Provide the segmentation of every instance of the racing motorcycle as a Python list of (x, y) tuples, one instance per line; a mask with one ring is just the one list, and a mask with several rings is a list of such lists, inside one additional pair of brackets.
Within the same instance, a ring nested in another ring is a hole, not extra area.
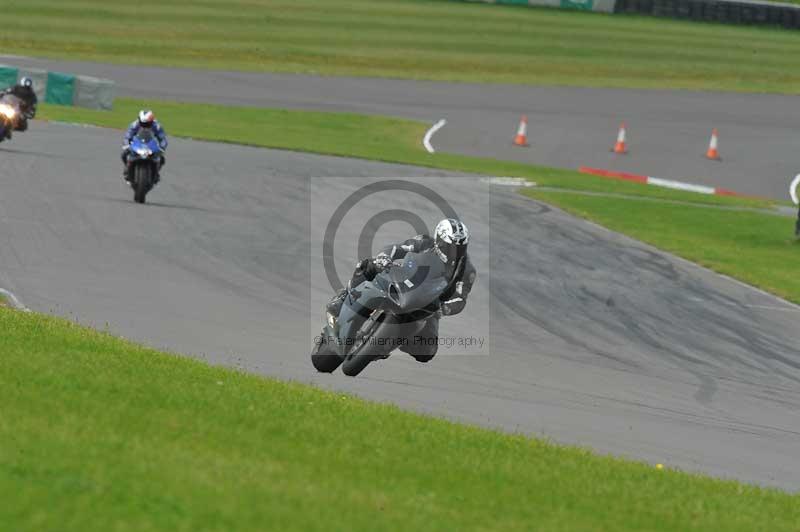
[(131, 141), (128, 158), (128, 169), (131, 185), (134, 191), (134, 202), (139, 203), (145, 203), (146, 194), (154, 187), (158, 180), (159, 169), (163, 152), (152, 131), (148, 129), (141, 128), (135, 137)]
[(13, 95), (7, 94), (0, 97), (0, 142), (11, 137), (11, 133), (16, 126), (21, 115), (21, 100)]
[[(414, 335), (424, 327), (427, 319), (434, 317), (440, 310), (440, 297), (451, 288), (451, 282), (446, 274), (445, 265), (434, 253), (408, 253), (403, 260), (392, 264), (388, 269), (378, 273), (372, 281), (366, 280), (355, 287), (349, 287), (338, 316), (334, 316), (326, 311), (327, 322), (316, 342), (311, 357), (313, 366), (320, 372), (331, 373), (341, 365), (344, 375), (356, 376), (372, 361), (388, 358), (392, 350), (413, 340)], [(455, 268), (463, 268), (463, 259)]]

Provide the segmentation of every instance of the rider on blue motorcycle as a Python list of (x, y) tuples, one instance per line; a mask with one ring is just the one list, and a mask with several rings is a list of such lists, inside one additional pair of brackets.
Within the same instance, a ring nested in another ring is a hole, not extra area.
[[(130, 151), (130, 144), (142, 128), (151, 129), (161, 148), (161, 160), (158, 167), (159, 171), (165, 163), (165, 152), (168, 145), (166, 134), (163, 128), (155, 118), (154, 113), (150, 110), (140, 110), (138, 118), (131, 123), (125, 135), (122, 150), (121, 158), (124, 166), (123, 173), (123, 177), (130, 185), (130, 179), (129, 172), (130, 166), (128, 158)], [(159, 179), (158, 172), (155, 177), (157, 183)]]
[[(427, 321), (424, 327), (418, 334), (424, 341), (405, 344), (398, 349), (411, 355), (419, 362), (428, 362), (435, 356), (438, 346), (438, 329), (440, 316), (458, 315), (465, 308), (467, 299), (476, 278), (476, 270), (469, 259), (467, 248), (469, 240), (469, 231), (464, 223), (455, 219), (449, 218), (441, 221), (436, 226), (433, 237), (426, 235), (418, 235), (399, 244), (387, 246), (376, 257), (364, 259), (358, 262), (348, 288), (357, 286), (366, 280), (372, 280), (379, 272), (389, 268), (394, 260), (401, 259), (408, 253), (435, 253), (447, 266), (447, 274), (452, 281), (452, 288), (440, 296), (441, 307), (439, 312)], [(343, 289), (332, 298), (327, 307), (328, 312), (337, 318), (346, 296), (347, 289)]]

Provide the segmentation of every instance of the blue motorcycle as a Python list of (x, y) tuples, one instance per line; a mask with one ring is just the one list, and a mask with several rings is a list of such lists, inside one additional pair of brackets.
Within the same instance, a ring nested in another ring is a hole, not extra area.
[(147, 194), (159, 180), (159, 171), (162, 164), (163, 152), (152, 131), (142, 128), (132, 140), (130, 147), (128, 158), (130, 182), (134, 192), (134, 202), (139, 203), (145, 203), (145, 198)]

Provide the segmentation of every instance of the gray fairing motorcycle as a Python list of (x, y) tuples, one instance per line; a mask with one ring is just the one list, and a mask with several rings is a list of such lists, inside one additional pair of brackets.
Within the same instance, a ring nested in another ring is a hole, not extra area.
[(463, 259), (456, 265), (456, 275), (447, 276), (445, 265), (435, 253), (408, 253), (402, 261), (377, 274), (372, 281), (366, 280), (357, 286), (349, 288), (338, 316), (327, 315), (327, 323), (317, 341), (311, 356), (312, 363), (318, 371), (329, 373), (335, 371), (341, 364), (344, 375), (356, 376), (372, 361), (387, 358), (393, 349), (413, 341), (414, 335), (423, 328), (427, 320), (440, 311), (440, 297), (450, 289), (451, 279), (457, 278), (458, 269), (463, 268)]

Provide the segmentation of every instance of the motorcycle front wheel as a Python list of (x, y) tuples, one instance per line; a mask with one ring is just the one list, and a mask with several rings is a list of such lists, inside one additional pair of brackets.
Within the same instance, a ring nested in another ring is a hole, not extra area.
[(370, 344), (373, 338), (379, 338), (385, 325), (384, 323), (373, 321), (367, 329), (361, 336), (361, 341), (359, 345), (355, 347), (353, 352), (346, 357), (342, 365), (342, 371), (345, 375), (353, 377), (358, 375), (362, 371), (373, 361), (383, 357), (381, 357), (373, 353), (378, 347)]
[(134, 199), (135, 202), (141, 204), (145, 203), (146, 194), (151, 187), (152, 179), (151, 173), (152, 171), (150, 165), (144, 164), (137, 164), (133, 167)]

